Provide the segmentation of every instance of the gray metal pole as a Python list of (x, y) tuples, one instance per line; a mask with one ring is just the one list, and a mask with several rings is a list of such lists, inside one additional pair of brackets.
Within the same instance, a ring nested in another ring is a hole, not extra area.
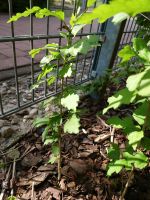
[(117, 52), (119, 47), (121, 38), (123, 33), (126, 21), (122, 22), (121, 24), (115, 25), (111, 22), (112, 20), (113, 19), (109, 19), (107, 23), (106, 32), (105, 37), (106, 35), (106, 39), (101, 48), (101, 50), (100, 54), (98, 58), (95, 57), (95, 59), (98, 59), (97, 64), (97, 66), (93, 66), (94, 70), (92, 73), (93, 75), (97, 77), (104, 76), (107, 70), (112, 68), (116, 57), (117, 56)]

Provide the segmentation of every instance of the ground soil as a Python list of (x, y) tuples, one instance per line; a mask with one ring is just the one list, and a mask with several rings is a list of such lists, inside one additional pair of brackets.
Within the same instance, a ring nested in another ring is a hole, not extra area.
[[(42, 129), (34, 129), (12, 148), (10, 154), (19, 154), (18, 159), (14, 167), (12, 156), (8, 156), (5, 152), (0, 152), (3, 160), (6, 164), (5, 170), (1, 170), (0, 177), (0, 186), (3, 192), (3, 200), (7, 199), (11, 191), (17, 199), (26, 200), (83, 200), (87, 199), (92, 200), (119, 200), (120, 195), (125, 186), (129, 173), (124, 171), (118, 175), (113, 175), (110, 179), (106, 175), (107, 164), (109, 161), (107, 154), (107, 148), (109, 148), (112, 131), (109, 125), (108, 126), (105, 122), (108, 116), (99, 117), (95, 114), (104, 107), (103, 102), (101, 105), (90, 98), (84, 98), (80, 104), (80, 108), (86, 109), (81, 118), (81, 124), (80, 133), (77, 135), (64, 135), (62, 139), (62, 177), (60, 182), (58, 185), (57, 176), (57, 164), (52, 165), (47, 163), (51, 154), (50, 150), (50, 146), (44, 146), (41, 137)], [(126, 200), (150, 200), (150, 185), (149, 187), (150, 178), (149, 167), (144, 171), (136, 171), (133, 179), (129, 186), (128, 190), (125, 197)], [(114, 140), (119, 146), (125, 143), (125, 137), (121, 134), (119, 130), (115, 130), (114, 136)], [(5, 180), (8, 175), (9, 180)]]

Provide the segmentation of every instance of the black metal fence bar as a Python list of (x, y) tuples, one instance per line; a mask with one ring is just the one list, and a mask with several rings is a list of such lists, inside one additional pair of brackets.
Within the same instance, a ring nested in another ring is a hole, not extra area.
[[(13, 52), (14, 67), (15, 79), (16, 88), (17, 100), (17, 106), (20, 107), (19, 92), (18, 76), (17, 73), (17, 61), (16, 50), (15, 41), (12, 41), (13, 49), (12, 48)], [(12, 0), (8, 0), (9, 8), (9, 17), (12, 17), (13, 10), (12, 5)], [(13, 38), (15, 34), (14, 33), (14, 25), (12, 21), (11, 23), (11, 34), (12, 38)]]

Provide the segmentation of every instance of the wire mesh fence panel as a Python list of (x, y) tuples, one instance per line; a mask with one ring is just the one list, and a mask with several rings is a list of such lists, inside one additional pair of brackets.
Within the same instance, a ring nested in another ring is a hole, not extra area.
[[(17, 12), (24, 10), (20, 5), (17, 0), (8, 0), (6, 7), (6, 14), (1, 14), (0, 27), (0, 60), (1, 58), (0, 67), (0, 117), (3, 117), (35, 104), (53, 95), (56, 95), (60, 90), (60, 83), (58, 79), (49, 87), (45, 81), (39, 88), (31, 91), (31, 87), (36, 81), (39, 73), (41, 69), (39, 65), (40, 60), (47, 54), (47, 51), (43, 51), (34, 58), (30, 57), (28, 52), (32, 49), (41, 47), (49, 43), (57, 43), (62, 46), (65, 45), (65, 40), (58, 34), (63, 28), (63, 23), (53, 17), (46, 17), (42, 19), (38, 19), (31, 15), (28, 17), (20, 19), (16, 22), (6, 23), (11, 16)], [(96, 49), (94, 48), (85, 56), (78, 55), (74, 61), (73, 67), (75, 72), (71, 78), (67, 79), (66, 84), (81, 84), (91, 79), (92, 66)], [(76, 1), (72, 0), (55, 0), (53, 5), (50, 0), (44, 0), (41, 4), (41, 6), (53, 10), (61, 10), (65, 12), (66, 20), (67, 24), (71, 15), (76, 9)], [(102, 31), (101, 26), (97, 21), (94, 21), (81, 30), (73, 40), (75, 41), (88, 35), (95, 35), (103, 36), (104, 32)], [(28, 0), (26, 5), (30, 8), (37, 5), (34, 0)], [(87, 0), (83, 0), (82, 10), (86, 9)], [(62, 66), (60, 62), (57, 64), (58, 72)], [(98, 0), (94, 5), (95, 8), (101, 1)]]

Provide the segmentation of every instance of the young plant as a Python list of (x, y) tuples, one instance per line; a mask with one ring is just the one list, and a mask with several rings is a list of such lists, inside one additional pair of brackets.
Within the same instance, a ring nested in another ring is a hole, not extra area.
[[(38, 118), (34, 121), (34, 125), (37, 127), (45, 126), (42, 136), (42, 139), (45, 145), (51, 144), (51, 156), (49, 162), (51, 163), (58, 162), (58, 181), (61, 177), (61, 139), (63, 135), (68, 133), (73, 134), (79, 133), (80, 121), (79, 117), (77, 113), (77, 108), (79, 100), (79, 95), (75, 91), (75, 90), (66, 85), (66, 79), (72, 76), (74, 71), (73, 67), (73, 63), (75, 59), (78, 54), (87, 54), (90, 49), (98, 45), (99, 40), (99, 36), (95, 35), (89, 35), (83, 38), (78, 39), (74, 43), (71, 38), (76, 35), (81, 29), (86, 24), (78, 25), (73, 23), (74, 18), (76, 18), (81, 15), (80, 4), (76, 4), (78, 5), (77, 12), (72, 14), (69, 25), (66, 24), (65, 19), (65, 15), (63, 11), (51, 11), (45, 8), (35, 7), (28, 9), (22, 13), (18, 13), (9, 20), (9, 22), (16, 21), (22, 17), (26, 17), (34, 13), (37, 18), (41, 18), (49, 16), (54, 16), (61, 20), (63, 24), (64, 31), (60, 31), (60, 36), (66, 40), (66, 43), (63, 47), (55, 43), (44, 45), (46, 46), (31, 50), (29, 53), (31, 56), (33, 58), (42, 51), (47, 51), (47, 53), (42, 59), (40, 63), (41, 71), (37, 79), (37, 82), (32, 86), (33, 90), (46, 80), (48, 85), (52, 84), (56, 81), (60, 81), (60, 94), (57, 96), (56, 105), (59, 109), (59, 112), (50, 113), (42, 118)], [(88, 0), (87, 7), (92, 6), (95, 1)], [(61, 62), (61, 66), (56, 65), (56, 61), (60, 64)]]

